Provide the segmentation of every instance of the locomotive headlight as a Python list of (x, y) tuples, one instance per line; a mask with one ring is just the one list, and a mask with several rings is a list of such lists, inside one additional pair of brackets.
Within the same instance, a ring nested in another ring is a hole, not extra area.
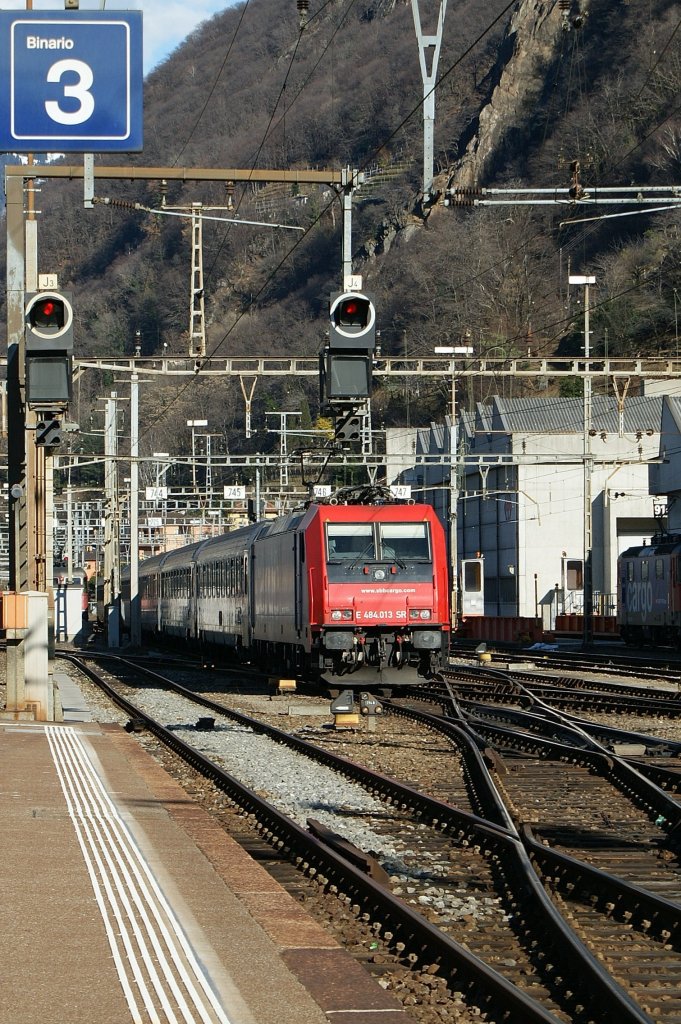
[(347, 621), (352, 620), (353, 616), (352, 609), (332, 609), (330, 615), (331, 621)]
[(430, 620), (432, 615), (431, 609), (424, 609), (410, 608), (409, 613), (409, 619), (413, 621), (416, 620)]

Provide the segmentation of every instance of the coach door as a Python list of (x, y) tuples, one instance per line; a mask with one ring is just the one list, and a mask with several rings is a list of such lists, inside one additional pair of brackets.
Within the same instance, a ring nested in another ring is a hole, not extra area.
[(244, 556), (244, 589), (245, 603), (248, 610), (247, 621), (243, 630), (242, 634), (245, 646), (251, 648), (253, 641), (253, 635), (255, 627), (255, 601), (254, 582), (255, 564), (256, 556), (254, 543), (251, 543)]

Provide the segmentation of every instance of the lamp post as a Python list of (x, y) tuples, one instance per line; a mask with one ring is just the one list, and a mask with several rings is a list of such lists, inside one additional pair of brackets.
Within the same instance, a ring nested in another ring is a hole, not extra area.
[(455, 623), (458, 613), (458, 564), (457, 510), (458, 500), (458, 436), (456, 414), (456, 393), (455, 356), (472, 355), (474, 350), (471, 346), (443, 346), (434, 348), (434, 354), (450, 356), (451, 398), (449, 441), (449, 463), (450, 473), (449, 496), (449, 525), (451, 613), (452, 622)]

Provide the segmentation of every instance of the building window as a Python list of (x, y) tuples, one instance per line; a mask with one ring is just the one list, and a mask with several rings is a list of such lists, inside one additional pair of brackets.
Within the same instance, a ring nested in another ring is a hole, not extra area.
[(566, 588), (568, 591), (583, 590), (583, 564), (581, 560), (568, 560), (565, 567), (566, 575)]

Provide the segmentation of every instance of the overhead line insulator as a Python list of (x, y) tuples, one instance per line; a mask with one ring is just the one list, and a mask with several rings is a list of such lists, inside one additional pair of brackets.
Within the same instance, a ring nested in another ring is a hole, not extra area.
[(474, 198), (482, 195), (482, 188), (475, 186), (455, 186), (449, 193), (450, 199), (453, 204), (463, 206), (470, 206), (474, 205)]

